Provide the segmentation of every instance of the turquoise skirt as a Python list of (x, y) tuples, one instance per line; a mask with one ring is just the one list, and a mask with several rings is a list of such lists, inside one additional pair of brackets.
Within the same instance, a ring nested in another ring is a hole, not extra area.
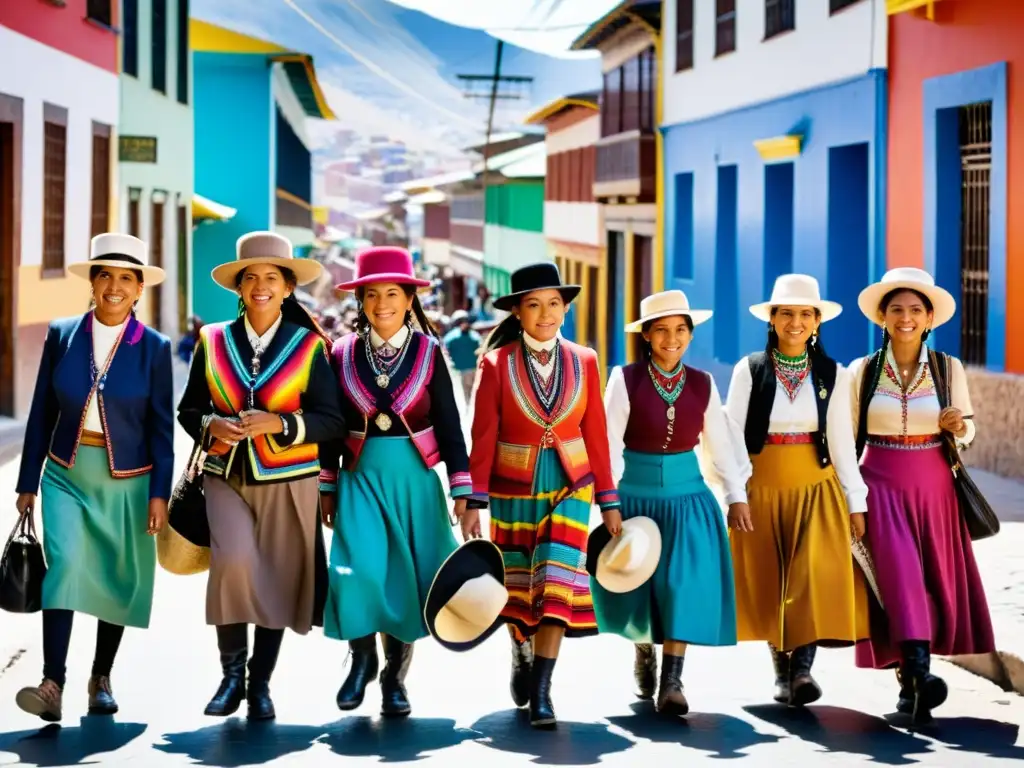
[(410, 438), (375, 437), (366, 440), (356, 470), (339, 472), (336, 513), (329, 562), (329, 592), (325, 609), (324, 628), (326, 636), (345, 641), (382, 632), (409, 644), (428, 635), (422, 612), (432, 580), (446, 558), (457, 548), (441, 480), (433, 470), (427, 468)]
[(735, 594), (729, 539), (721, 508), (702, 477), (696, 455), (692, 451), (678, 454), (646, 454), (626, 450), (624, 474), (619, 487), (623, 520), (644, 515), (656, 521), (662, 536), (662, 554), (652, 578), (642, 586), (628, 593), (610, 593), (593, 580), (591, 586), (596, 617), (601, 632), (619, 634), (636, 643), (661, 643), (668, 640), (711, 646), (735, 645), (737, 641)]
[(111, 476), (106, 448), (81, 445), (78, 450), (74, 466), (71, 470), (48, 458), (41, 481), (41, 496), (44, 551), (48, 568), (42, 587), (42, 609), (62, 609), (85, 613), (112, 624), (145, 629), (149, 625), (153, 600), (156, 560), (156, 539), (147, 534), (150, 475), (116, 479)]

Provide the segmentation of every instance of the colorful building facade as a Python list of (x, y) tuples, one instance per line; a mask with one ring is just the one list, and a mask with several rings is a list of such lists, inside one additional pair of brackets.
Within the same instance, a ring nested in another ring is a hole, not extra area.
[(1011, 330), (1024, 327), (1024, 219), (1011, 213), (1024, 201), (1024, 124), (1010, 117), (1024, 113), (1024, 80), (1015, 68), (1024, 66), (1024, 5), (996, 0), (972, 0), (968, 2), (904, 3), (890, 19), (889, 151), (887, 236), (889, 266), (923, 266), (958, 299), (958, 315), (934, 334), (936, 347), (959, 356), (968, 367), (979, 437), (965, 458), (972, 463), (1008, 475), (1024, 477), (1024, 410), (1017, 405), (1024, 401), (1024, 336)]
[(85, 312), (89, 304), (89, 285), (83, 280), (67, 275), (66, 265), (88, 259), (91, 236), (116, 227), (116, 158), (119, 91), (117, 57), (118, 3), (68, 0), (64, 3), (0, 2), (0, 290), (0, 417), (26, 417), (29, 408), (47, 325), (55, 318)]
[(191, 47), (194, 52), (195, 190), (203, 196), (235, 211), (233, 218), (201, 225), (193, 231), (193, 311), (208, 323), (236, 317), (238, 300), (209, 279), (211, 268), (234, 255), (237, 237), (253, 230), (273, 230), (289, 238), (300, 255), (314, 243), (310, 141), (306, 129), (306, 118), (335, 119), (317, 82), (311, 56), (194, 19), (191, 24)]
[(714, 318), (695, 335), (688, 356), (692, 363), (712, 371), (724, 391), (732, 367), (740, 357), (764, 346), (766, 328), (745, 309), (769, 296), (776, 276), (796, 271), (816, 276), (825, 297), (840, 302), (846, 310), (822, 331), (828, 351), (844, 364), (877, 345), (877, 333), (856, 309), (857, 293), (885, 271), (886, 65), (887, 18), (884, 4), (861, 0), (774, 4), (775, 12), (766, 14), (766, 3), (738, 2), (721, 14), (713, 3), (665, 2), (660, 87), (663, 99), (665, 239), (663, 261), (666, 286), (685, 290), (693, 306), (714, 308)]

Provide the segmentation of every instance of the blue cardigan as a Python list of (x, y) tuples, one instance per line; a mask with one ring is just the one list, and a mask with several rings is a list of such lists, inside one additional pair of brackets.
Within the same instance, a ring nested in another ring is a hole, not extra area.
[[(99, 404), (104, 424), (112, 478), (123, 478), (150, 474), (150, 498), (170, 499), (174, 467), (173, 444), (174, 437), (172, 352), (170, 339), (144, 325), (131, 316), (110, 366)], [(55, 320), (50, 324), (44, 345), (26, 432), (17, 487), (17, 493), (37, 493), (45, 460), (53, 460), (66, 467), (73, 467), (85, 421), (85, 408), (91, 388), (90, 362), (93, 316), (91, 312), (83, 316)]]

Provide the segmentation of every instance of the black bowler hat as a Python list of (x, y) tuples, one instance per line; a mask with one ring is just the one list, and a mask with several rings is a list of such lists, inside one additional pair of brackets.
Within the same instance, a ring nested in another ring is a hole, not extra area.
[(524, 266), (514, 271), (510, 277), (511, 293), (492, 300), (494, 308), (505, 311), (510, 311), (521, 298), (531, 292), (548, 289), (555, 289), (559, 290), (565, 302), (569, 304), (579, 293), (582, 287), (578, 285), (563, 285), (558, 267), (553, 262), (542, 262)]
[(471, 539), (453, 552), (440, 567), (428, 592), (424, 610), (424, 619), (429, 632), (442, 646), (454, 651), (468, 651), (485, 641), (501, 625), (500, 614), (507, 604), (508, 594), (504, 584), (505, 569), (501, 552), (492, 542), (485, 539)]

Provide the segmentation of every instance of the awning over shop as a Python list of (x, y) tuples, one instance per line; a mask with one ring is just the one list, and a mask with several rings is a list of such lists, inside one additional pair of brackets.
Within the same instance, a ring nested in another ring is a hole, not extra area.
[(475, 251), (458, 246), (451, 246), (450, 251), (450, 260), (449, 265), (455, 273), (480, 280), (484, 275), (483, 255), (480, 251)]
[(192, 217), (194, 222), (207, 221), (227, 221), (233, 218), (238, 210), (216, 202), (197, 194), (193, 194), (192, 199)]

